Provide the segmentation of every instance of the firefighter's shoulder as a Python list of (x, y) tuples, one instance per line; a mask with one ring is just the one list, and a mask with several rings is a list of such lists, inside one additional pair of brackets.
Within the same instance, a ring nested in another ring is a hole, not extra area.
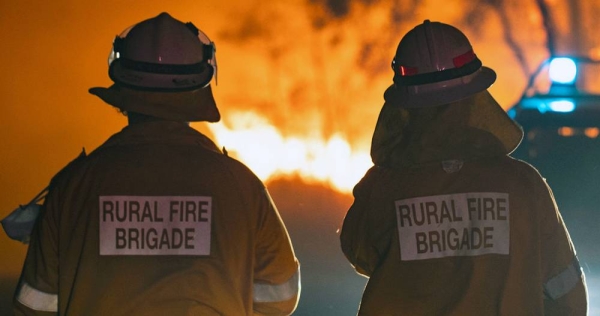
[(82, 149), (78, 156), (65, 165), (63, 168), (54, 175), (51, 181), (51, 183), (58, 181), (63, 178), (72, 170), (76, 168), (87, 158), (88, 158), (85, 148), (82, 148)]

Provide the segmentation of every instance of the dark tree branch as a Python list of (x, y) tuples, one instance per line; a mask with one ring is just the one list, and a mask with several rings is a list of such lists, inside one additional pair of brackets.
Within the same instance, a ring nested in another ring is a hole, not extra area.
[(507, 11), (506, 6), (503, 0), (491, 0), (490, 3), (497, 11), (499, 15), (503, 31), (503, 35), (504, 39), (507, 44), (512, 50), (518, 62), (520, 67), (523, 72), (527, 77), (531, 75), (531, 70), (525, 56), (523, 50), (517, 42), (513, 36), (514, 32), (511, 22), (510, 15)]
[(555, 31), (554, 24), (550, 15), (549, 9), (545, 1), (546, 0), (536, 0), (536, 3), (539, 9), (543, 21), (543, 25), (546, 33), (547, 41), (547, 48), (549, 52), (550, 56), (554, 56), (556, 52), (555, 39)]

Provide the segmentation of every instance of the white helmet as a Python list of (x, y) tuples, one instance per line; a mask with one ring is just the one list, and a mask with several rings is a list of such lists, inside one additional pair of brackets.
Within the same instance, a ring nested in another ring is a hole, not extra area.
[(392, 66), (395, 74), (394, 79), (394, 86), (388, 90), (398, 97), (400, 106), (409, 107), (435, 106), (454, 102), (475, 94), (488, 88), (496, 80), (496, 74), (492, 69), (484, 67), (473, 51), (471, 44), (465, 35), (459, 29), (447, 24), (425, 20), (423, 24), (418, 25), (406, 34), (400, 41)]
[(155, 17), (148, 19), (128, 28), (115, 38), (109, 58), (109, 76), (114, 82), (123, 86), (136, 89), (156, 91), (187, 91), (206, 87), (216, 73), (216, 64), (215, 45), (208, 37), (190, 22), (184, 23), (173, 18), (167, 13), (162, 13)]

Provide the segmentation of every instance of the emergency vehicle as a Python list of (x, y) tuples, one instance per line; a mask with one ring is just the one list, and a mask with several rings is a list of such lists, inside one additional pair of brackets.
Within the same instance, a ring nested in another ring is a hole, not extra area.
[(553, 192), (574, 244), (582, 267), (586, 275), (589, 293), (590, 315), (600, 315), (600, 225), (600, 61), (585, 57), (556, 56), (544, 61), (532, 75), (519, 101), (507, 113), (524, 128), (524, 137), (519, 147), (512, 153), (513, 157), (527, 161), (537, 168), (546, 179)]

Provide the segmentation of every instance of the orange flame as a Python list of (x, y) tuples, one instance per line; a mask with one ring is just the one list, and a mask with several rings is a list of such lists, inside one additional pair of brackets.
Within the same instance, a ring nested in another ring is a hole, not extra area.
[(220, 146), (224, 146), (231, 155), (246, 164), (261, 180), (265, 181), (279, 176), (298, 175), (307, 182), (316, 181), (325, 183), (342, 192), (348, 193), (372, 164), (369, 154), (364, 150), (353, 148), (345, 138), (339, 135), (334, 135), (327, 139), (316, 136), (283, 136), (278, 129), (264, 118), (253, 112), (234, 112), (228, 114), (232, 126), (228, 127), (225, 123), (210, 124), (209, 128), (214, 135), (215, 140)]

